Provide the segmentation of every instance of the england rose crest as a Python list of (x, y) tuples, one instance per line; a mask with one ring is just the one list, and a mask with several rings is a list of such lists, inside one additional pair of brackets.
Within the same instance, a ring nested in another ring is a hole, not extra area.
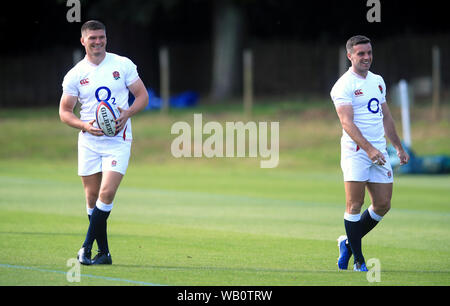
[(118, 71), (114, 71), (113, 74), (114, 79), (116, 80), (120, 79), (120, 73)]

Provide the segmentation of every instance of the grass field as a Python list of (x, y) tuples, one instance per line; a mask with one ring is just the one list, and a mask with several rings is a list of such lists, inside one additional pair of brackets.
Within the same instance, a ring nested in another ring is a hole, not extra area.
[[(76, 173), (76, 131), (59, 123), (56, 110), (6, 110), (0, 114), (0, 217), (0, 285), (219, 285), (293, 286), (302, 285), (450, 285), (450, 176), (396, 176), (391, 212), (364, 240), (363, 249), (366, 259), (377, 258), (381, 264), (381, 282), (369, 284), (365, 273), (339, 272), (336, 265), (337, 251), (336, 238), (343, 233), (344, 194), (339, 162), (339, 139), (341, 132), (334, 110), (324, 106), (300, 108), (283, 105), (258, 107), (252, 121), (280, 121), (280, 165), (273, 169), (260, 169), (259, 158), (176, 159), (170, 155), (170, 142), (175, 136), (170, 134), (170, 127), (176, 120), (192, 121), (192, 111), (178, 111), (165, 117), (147, 113), (138, 116), (133, 120), (134, 143), (130, 165), (115, 200), (115, 205), (108, 222), (110, 248), (114, 265), (81, 267), (81, 282), (67, 282), (67, 261), (75, 256), (83, 241), (88, 225), (81, 182)], [(450, 154), (450, 125), (447, 116), (436, 122), (428, 122), (424, 111), (418, 111), (413, 124), (413, 142), (417, 154)], [(247, 119), (234, 110), (197, 109), (204, 115), (204, 121), (215, 120), (221, 122)], [(18, 112), (25, 117), (26, 124), (21, 124)]]

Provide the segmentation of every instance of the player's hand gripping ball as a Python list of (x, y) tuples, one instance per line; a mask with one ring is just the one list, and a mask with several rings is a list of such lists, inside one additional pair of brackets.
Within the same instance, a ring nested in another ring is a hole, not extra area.
[(113, 105), (105, 101), (101, 101), (97, 107), (96, 114), (97, 125), (101, 128), (105, 135), (111, 137), (117, 135), (119, 131), (116, 128), (116, 120), (120, 114), (117, 108)]

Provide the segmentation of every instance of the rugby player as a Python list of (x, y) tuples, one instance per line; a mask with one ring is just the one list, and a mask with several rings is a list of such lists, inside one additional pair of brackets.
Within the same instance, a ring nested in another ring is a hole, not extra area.
[[(136, 65), (129, 59), (106, 51), (107, 40), (105, 25), (94, 19), (83, 24), (81, 28), (81, 44), (85, 47), (86, 56), (66, 74), (62, 83), (63, 91), (60, 103), (59, 112), (61, 121), (70, 126), (80, 130), (78, 137), (78, 174), (81, 178), (85, 193), (87, 211), (89, 218), (89, 227), (82, 247), (79, 251), (77, 257), (80, 263), (85, 265), (96, 264), (112, 264), (107, 238), (107, 219), (113, 207), (113, 201), (121, 181), (127, 170), (130, 154), (132, 136), (131, 117), (145, 108), (148, 103), (148, 94), (145, 86), (138, 74)], [(95, 121), (97, 104), (101, 101), (106, 101), (116, 106), (121, 113), (116, 122), (116, 127), (120, 132), (114, 137), (105, 136)], [(91, 259), (91, 251), (94, 240), (96, 240), (99, 250), (95, 258)], [(80, 119), (74, 113), (74, 108), (77, 102), (81, 103)], [(135, 100), (130, 108), (128, 104), (129, 90), (135, 96)]]
[[(409, 156), (405, 151), (398, 136), (386, 99), (386, 86), (382, 77), (369, 71), (373, 58), (371, 40), (364, 36), (358, 35), (350, 38), (346, 44), (347, 56), (351, 63), (349, 70), (340, 77), (333, 87), (330, 94), (334, 104), (343, 129), (343, 135), (341, 139), (341, 165), (344, 180), (346, 200), (346, 210), (344, 216), (344, 222), (346, 234), (338, 238), (339, 253), (338, 268), (344, 270), (348, 268), (349, 258), (354, 255), (354, 271), (367, 271), (366, 265), (361, 246), (363, 237), (376, 226), (390, 209), (393, 186), (393, 173), (386, 149), (386, 135), (396, 150), (401, 164), (406, 164), (409, 160)], [(371, 199), (371, 204), (361, 215), (361, 210), (364, 200), (366, 187)]]

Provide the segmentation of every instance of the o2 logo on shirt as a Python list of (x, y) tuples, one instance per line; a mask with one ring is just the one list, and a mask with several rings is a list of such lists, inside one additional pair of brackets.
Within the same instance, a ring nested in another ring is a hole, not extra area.
[(367, 106), (369, 111), (375, 114), (379, 112), (380, 108), (380, 104), (378, 99), (374, 98), (370, 99)]
[[(95, 92), (95, 96), (98, 102), (99, 102), (103, 101), (108, 102), (114, 105), (116, 105), (114, 96), (112, 99), (111, 98), (111, 91), (108, 87), (104, 86), (97, 88), (97, 90)], [(112, 100), (113, 101), (109, 102), (110, 98)]]

